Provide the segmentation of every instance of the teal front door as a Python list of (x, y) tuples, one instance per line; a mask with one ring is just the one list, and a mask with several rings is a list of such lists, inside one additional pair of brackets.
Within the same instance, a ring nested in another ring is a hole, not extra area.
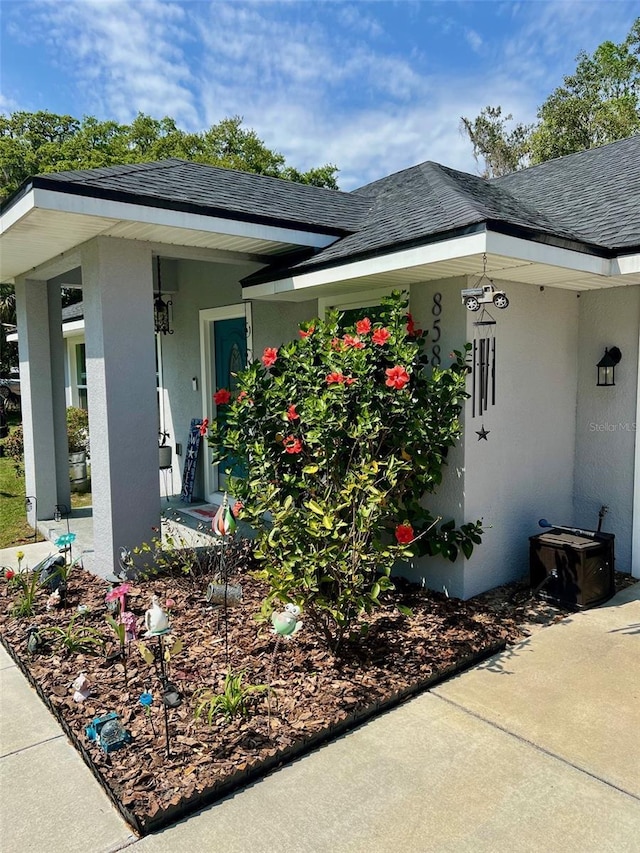
[[(246, 367), (247, 355), (246, 322), (244, 317), (214, 321), (213, 328), (215, 363), (215, 390), (226, 389), (235, 394), (237, 386), (237, 373)], [(243, 476), (243, 468), (239, 463), (233, 460), (227, 459), (220, 465), (218, 482), (220, 491), (225, 489), (227, 480), (226, 471), (231, 468), (231, 475), (235, 477)], [(227, 409), (226, 405), (217, 406), (217, 422), (224, 431)]]

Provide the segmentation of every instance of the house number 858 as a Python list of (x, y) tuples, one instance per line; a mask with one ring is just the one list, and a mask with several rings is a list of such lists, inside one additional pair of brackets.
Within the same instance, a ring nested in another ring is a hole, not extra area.
[(437, 342), (439, 341), (441, 335), (440, 322), (440, 316), (442, 312), (442, 293), (436, 292), (433, 297), (432, 314), (434, 318), (432, 328), (432, 337), (433, 345), (431, 351), (432, 352), (431, 365), (435, 367), (441, 364), (440, 346)]

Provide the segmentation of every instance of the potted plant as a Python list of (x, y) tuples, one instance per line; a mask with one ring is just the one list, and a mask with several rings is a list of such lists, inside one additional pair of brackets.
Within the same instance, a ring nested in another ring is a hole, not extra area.
[(70, 473), (71, 484), (74, 491), (84, 491), (87, 486), (86, 452), (89, 446), (88, 417), (87, 410), (74, 406), (67, 408), (66, 415)]

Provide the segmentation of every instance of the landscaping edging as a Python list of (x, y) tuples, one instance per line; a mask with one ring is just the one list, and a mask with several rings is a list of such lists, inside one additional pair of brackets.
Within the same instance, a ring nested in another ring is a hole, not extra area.
[(491, 644), (483, 649), (465, 657), (428, 678), (394, 692), (384, 699), (351, 713), (343, 719), (329, 727), (300, 740), (243, 770), (238, 771), (202, 791), (180, 800), (177, 805), (168, 807), (146, 820), (139, 818), (135, 812), (123, 805), (118, 796), (96, 765), (87, 749), (33, 676), (24, 662), (4, 636), (0, 635), (2, 645), (59, 724), (90, 770), (124, 819), (139, 835), (144, 836), (168, 826), (262, 778), (278, 767), (303, 756), (409, 699), (466, 670), (505, 649), (506, 644), (504, 640)]

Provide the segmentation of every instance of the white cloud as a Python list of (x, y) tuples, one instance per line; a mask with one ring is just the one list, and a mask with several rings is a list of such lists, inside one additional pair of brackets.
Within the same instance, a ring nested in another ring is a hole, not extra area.
[[(70, 103), (66, 112), (130, 121), (139, 110), (157, 117), (170, 115), (186, 130), (201, 130), (226, 116), (240, 114), (268, 145), (284, 154), (290, 164), (302, 169), (332, 161), (341, 168), (340, 182), (345, 190), (429, 158), (464, 170), (475, 171), (470, 143), (458, 133), (460, 116), (474, 117), (486, 104), (500, 105), (518, 121), (530, 122), (543, 98), (575, 67), (574, 57), (582, 47), (590, 51), (606, 37), (618, 41), (626, 35), (634, 16), (634, 3), (528, 2), (495, 4), (431, 3), (425, 16), (425, 3), (332, 3), (222, 2), (179, 2), (175, 0), (36, 0), (21, 5), (23, 17), (13, 23), (31, 43), (41, 44), (77, 88), (80, 108)], [(391, 10), (416, 28), (401, 40), (401, 27), (384, 29), (384, 15)], [(445, 69), (438, 60), (438, 39), (459, 47)], [(467, 13), (478, 8), (487, 8), (486, 23)]]
[(177, 120), (189, 124), (197, 122), (198, 117), (191, 88), (192, 76), (181, 45), (187, 40), (183, 27), (185, 12), (180, 4), (155, 0), (142, 0), (132, 3), (121, 0), (86, 0), (79, 2), (46, 0), (31, 5), (33, 36), (38, 33), (60, 65), (74, 78), (84, 100), (90, 102), (93, 107), (85, 111), (101, 113), (124, 122), (140, 111), (148, 113), (174, 116)]

